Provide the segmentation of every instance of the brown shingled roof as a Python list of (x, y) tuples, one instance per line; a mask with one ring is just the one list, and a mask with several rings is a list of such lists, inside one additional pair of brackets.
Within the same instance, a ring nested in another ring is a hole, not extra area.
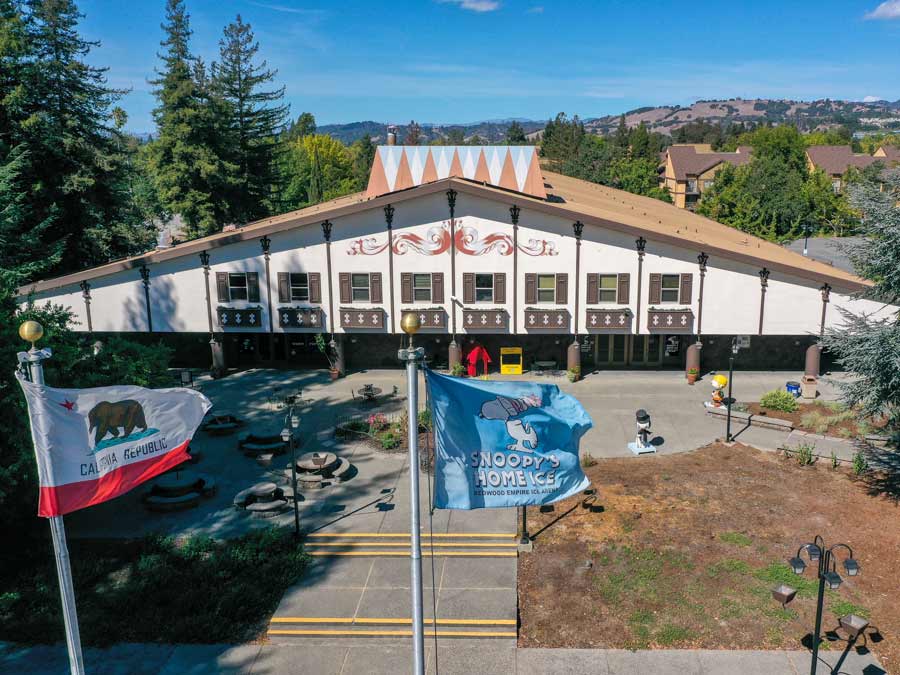
[(875, 159), (889, 164), (900, 163), (900, 146), (892, 145), (884, 145), (877, 149)]
[(696, 176), (723, 162), (738, 166), (749, 163), (752, 149), (748, 146), (743, 146), (735, 152), (718, 152), (706, 151), (710, 146), (706, 144), (690, 144), (680, 145), (669, 146), (667, 152), (672, 161), (676, 180), (686, 180), (688, 176)]
[(807, 155), (815, 167), (822, 170), (829, 175), (843, 175), (851, 167), (862, 169), (872, 164), (877, 159), (870, 155), (853, 153), (851, 146), (847, 145), (837, 146), (830, 146), (821, 145), (807, 147)]

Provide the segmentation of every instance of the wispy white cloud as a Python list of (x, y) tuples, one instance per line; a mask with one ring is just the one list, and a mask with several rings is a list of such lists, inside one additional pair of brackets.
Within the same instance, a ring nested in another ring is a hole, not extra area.
[(865, 15), (865, 19), (880, 20), (900, 19), (900, 0), (886, 0), (878, 5), (875, 9), (869, 12)]
[(453, 4), (458, 6), (463, 9), (480, 13), (490, 12), (500, 9), (501, 3), (497, 0), (436, 0), (442, 4)]
[(543, 13), (545, 8), (542, 6), (533, 6), (526, 10), (526, 13), (531, 14), (541, 14)]
[(325, 14), (325, 10), (294, 7), (287, 5), (266, 3), (262, 2), (255, 2), (251, 0), (248, 4), (258, 7), (278, 12), (294, 14), (312, 17), (320, 17)]

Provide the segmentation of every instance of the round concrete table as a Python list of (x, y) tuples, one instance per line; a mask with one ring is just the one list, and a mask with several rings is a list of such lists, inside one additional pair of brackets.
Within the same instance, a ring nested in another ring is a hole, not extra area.
[(156, 493), (162, 496), (179, 496), (192, 492), (199, 491), (199, 484), (201, 480), (199, 476), (196, 472), (190, 470), (168, 472), (158, 477), (153, 483), (153, 488)]
[[(297, 463), (297, 467), (301, 472), (314, 473), (323, 473), (334, 467), (339, 461), (336, 454), (329, 452), (323, 453), (307, 453), (298, 458)], [(319, 459), (320, 464), (313, 460), (317, 455)]]

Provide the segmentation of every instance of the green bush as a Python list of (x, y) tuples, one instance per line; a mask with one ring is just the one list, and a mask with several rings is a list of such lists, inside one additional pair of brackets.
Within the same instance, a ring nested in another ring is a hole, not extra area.
[(453, 365), (451, 371), (451, 375), (457, 377), (461, 377), (466, 374), (466, 370), (465, 366), (461, 363), (457, 363)]
[(584, 468), (588, 468), (594, 466), (598, 463), (596, 459), (589, 453), (584, 453), (581, 459), (581, 466)]
[(814, 453), (815, 445), (811, 444), (802, 443), (793, 448), (785, 447), (784, 452), (786, 457), (795, 459), (800, 466), (809, 466), (815, 463), (818, 458)]
[(862, 452), (858, 452), (853, 456), (852, 463), (852, 469), (855, 476), (860, 476), (867, 472), (869, 467), (868, 462), (865, 456)]
[(393, 431), (387, 431), (378, 437), (381, 443), (383, 449), (387, 450), (394, 449), (400, 446), (401, 438), (399, 434)]
[(760, 400), (760, 407), (766, 409), (790, 413), (795, 412), (798, 408), (797, 402), (793, 395), (784, 390), (773, 390), (763, 395)]
[(430, 430), (432, 427), (432, 415), (430, 409), (426, 408), (426, 409), (420, 411), (417, 416), (417, 420), (418, 426)]

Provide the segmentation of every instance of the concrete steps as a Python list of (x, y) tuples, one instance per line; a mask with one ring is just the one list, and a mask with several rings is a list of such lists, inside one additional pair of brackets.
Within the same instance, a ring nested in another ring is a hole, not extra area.
[[(405, 533), (315, 533), (308, 536), (303, 546), (309, 555), (317, 557), (408, 557), (410, 553), (410, 535)], [(436, 533), (432, 535), (423, 534), (421, 538), (422, 557), (486, 557), (517, 558), (517, 538), (515, 534), (502, 533)]]
[[(321, 617), (274, 617), (270, 624), (266, 636), (273, 637), (346, 638), (362, 637), (371, 638), (403, 638), (412, 636), (412, 618)], [(460, 638), (517, 638), (517, 619), (470, 619), (440, 618), (436, 619), (424, 619), (425, 637)]]

